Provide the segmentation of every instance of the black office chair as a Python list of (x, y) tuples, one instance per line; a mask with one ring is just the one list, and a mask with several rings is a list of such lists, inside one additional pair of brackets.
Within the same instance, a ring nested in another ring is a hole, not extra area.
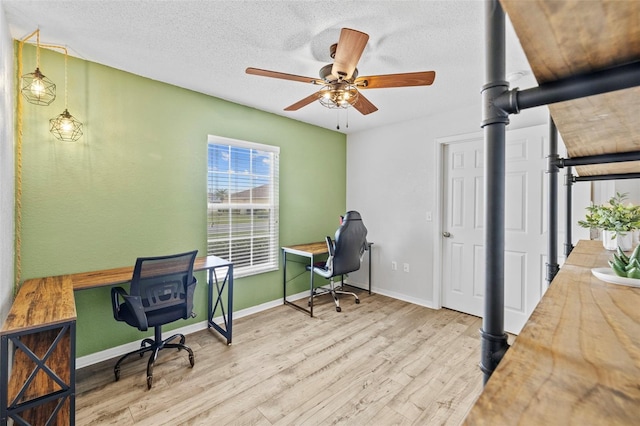
[[(187, 319), (196, 315), (192, 312), (193, 296), (197, 281), (193, 276), (193, 268), (197, 251), (158, 257), (137, 258), (130, 287), (130, 295), (121, 287), (112, 288), (111, 295), (114, 318), (118, 321), (122, 321), (145, 332), (149, 327), (154, 327), (154, 339), (146, 338), (142, 340), (140, 348), (121, 357), (114, 366), (115, 380), (118, 381), (120, 377), (120, 365), (130, 355), (139, 354), (141, 358), (145, 352), (152, 351), (147, 366), (147, 385), (149, 390), (152, 386), (153, 378), (153, 366), (161, 349), (170, 348), (182, 349), (188, 351), (190, 366), (194, 366), (194, 352), (185, 344), (185, 335), (177, 334), (163, 340), (161, 326), (180, 319)], [(179, 337), (179, 344), (170, 342)]]
[(335, 242), (328, 235), (326, 238), (329, 256), (325, 264), (318, 264), (307, 266), (307, 269), (325, 278), (329, 278), (330, 282), (329, 289), (321, 288), (314, 289), (312, 297), (322, 294), (331, 294), (334, 300), (337, 312), (341, 312), (341, 308), (339, 303), (338, 294), (343, 294), (352, 295), (355, 299), (356, 304), (360, 303), (358, 296), (354, 293), (336, 289), (334, 282), (334, 277), (341, 276), (341, 283), (339, 287), (342, 290), (344, 283), (344, 275), (359, 270), (361, 263), (363, 253), (368, 247), (366, 238), (367, 232), (360, 215), (358, 211), (349, 211), (344, 215), (342, 223), (335, 233)]

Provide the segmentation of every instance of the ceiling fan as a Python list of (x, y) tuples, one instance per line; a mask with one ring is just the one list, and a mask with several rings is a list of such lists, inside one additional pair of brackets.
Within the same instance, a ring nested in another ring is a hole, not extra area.
[(435, 71), (429, 71), (359, 77), (356, 66), (366, 46), (369, 36), (365, 33), (347, 28), (342, 28), (338, 43), (330, 46), (330, 55), (334, 60), (333, 64), (329, 64), (321, 68), (319, 73), (320, 79), (249, 67), (245, 72), (249, 74), (313, 84), (323, 86), (320, 90), (284, 109), (286, 111), (295, 111), (317, 100), (323, 105), (329, 108), (347, 108), (352, 106), (362, 114), (366, 115), (374, 112), (379, 109), (358, 91), (363, 89), (386, 88), (431, 85), (435, 78)]

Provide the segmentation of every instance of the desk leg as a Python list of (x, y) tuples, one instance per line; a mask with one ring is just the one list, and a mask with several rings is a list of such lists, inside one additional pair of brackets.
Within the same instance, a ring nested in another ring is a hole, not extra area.
[(232, 310), (233, 304), (233, 289), (234, 285), (233, 280), (233, 263), (228, 268), (229, 283), (228, 286), (228, 317), (227, 334), (228, 332), (227, 340), (227, 344), (230, 345), (232, 341), (232, 316), (233, 308)]
[[(221, 286), (215, 272), (216, 267), (208, 269), (208, 282), (209, 286), (208, 291), (208, 326), (213, 328), (226, 338), (227, 345), (230, 345), (232, 341), (232, 321), (233, 299), (233, 264), (222, 266), (227, 268), (227, 272)], [(222, 312), (222, 317), (225, 328), (214, 322), (214, 314), (219, 305)], [(227, 313), (225, 309), (223, 302), (223, 291), (226, 285), (228, 285), (227, 304)], [(215, 305), (213, 303), (213, 297), (214, 285), (217, 295)]]
[(8, 418), (7, 408), (9, 375), (8, 364), (9, 353), (8, 336), (2, 335), (0, 338), (0, 382), (0, 424), (3, 425), (7, 424)]
[(286, 287), (287, 279), (287, 275), (286, 260), (287, 256), (286, 255), (286, 251), (282, 250), (283, 262), (283, 304), (287, 305), (287, 291)]
[(311, 270), (309, 271), (310, 275), (310, 297), (309, 301), (310, 311), (310, 316), (313, 317), (314, 289), (313, 282), (314, 284), (314, 277), (315, 273), (313, 271), (314, 262), (314, 258), (313, 253), (310, 258), (310, 260)]
[[(368, 294), (371, 295), (372, 281), (372, 260), (371, 247), (372, 243), (369, 243), (367, 250), (368, 252), (368, 258), (369, 262), (368, 267)], [(345, 284), (343, 279), (342, 286), (344, 287), (345, 285), (354, 288), (362, 290), (366, 290), (364, 288), (347, 283), (346, 282)]]
[(369, 254), (368, 255), (369, 259), (368, 272), (369, 277), (368, 288), (368, 294), (371, 295), (372, 277), (371, 271), (372, 265), (371, 245), (369, 245), (368, 250)]
[[(283, 304), (288, 305), (307, 313), (312, 317), (313, 317), (313, 278), (314, 273), (310, 270), (310, 290), (309, 309), (305, 308), (287, 300), (287, 271), (286, 267), (287, 261), (287, 252), (283, 249), (282, 253), (283, 257)], [(311, 255), (311, 263), (313, 266), (313, 255)]]

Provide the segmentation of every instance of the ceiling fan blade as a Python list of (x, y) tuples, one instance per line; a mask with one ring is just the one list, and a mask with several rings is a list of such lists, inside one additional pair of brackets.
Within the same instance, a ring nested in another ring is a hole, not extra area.
[(374, 112), (379, 109), (373, 104), (365, 97), (361, 94), (360, 92), (354, 102), (350, 102), (353, 107), (358, 110), (361, 114), (366, 115)]
[(334, 61), (332, 68), (332, 74), (337, 78), (341, 78), (346, 80), (351, 78), (359, 60), (364, 50), (369, 38), (367, 34), (359, 31), (347, 28), (342, 28), (335, 54)]
[(295, 111), (311, 103), (316, 100), (321, 96), (320, 92), (316, 92), (311, 95), (291, 105), (284, 109), (286, 111)]
[(431, 85), (435, 78), (435, 71), (425, 71), (423, 72), (418, 72), (370, 76), (359, 77), (353, 82), (359, 89), (386, 88), (398, 87), (421, 86)]
[(250, 67), (246, 69), (246, 73), (248, 74), (281, 79), (301, 82), (306, 83), (314, 83), (319, 79), (309, 77), (301, 76), (279, 72), (267, 70), (259, 69)]

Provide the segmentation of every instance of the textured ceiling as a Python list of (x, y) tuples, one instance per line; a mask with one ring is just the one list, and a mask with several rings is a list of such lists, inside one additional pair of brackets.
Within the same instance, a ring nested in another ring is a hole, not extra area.
[[(0, 0), (5, 11), (12, 37), (20, 39), (40, 27), (41, 43), (66, 45), (72, 55), (132, 73), (330, 129), (335, 130), (339, 119), (341, 132), (348, 133), (435, 114), (443, 110), (463, 108), (476, 103), (480, 115), (480, 90), (484, 82), (484, 2), (477, 0), (456, 1), (272, 1), (107, 0), (61, 1)], [(316, 91), (318, 87), (304, 83), (247, 75), (245, 68), (255, 67), (316, 78), (320, 67), (331, 62), (328, 46), (337, 42), (342, 26), (369, 33), (370, 39), (358, 65), (359, 75), (371, 75), (436, 70), (436, 78), (433, 86), (404, 88), (374, 89), (366, 91), (366, 97), (380, 109), (364, 117), (351, 108), (348, 113), (325, 109), (317, 102), (293, 112), (284, 112), (284, 108)], [(507, 26), (507, 74), (530, 69), (510, 25)], [(533, 78), (528, 76), (514, 84), (524, 88), (535, 85)]]

